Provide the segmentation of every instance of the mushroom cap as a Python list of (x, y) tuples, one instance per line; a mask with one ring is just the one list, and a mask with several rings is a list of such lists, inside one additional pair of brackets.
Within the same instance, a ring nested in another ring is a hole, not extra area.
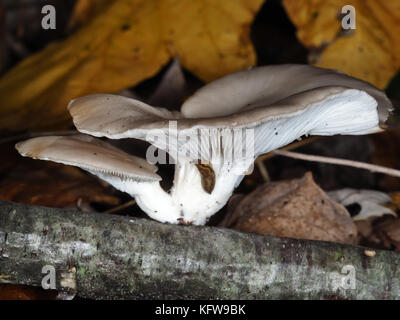
[(337, 86), (362, 90), (377, 100), (380, 123), (382, 124), (387, 120), (389, 113), (392, 109), (392, 105), (385, 93), (368, 83), (334, 70), (320, 68), (307, 65), (285, 64), (259, 67), (248, 71), (243, 71), (231, 74), (214, 81), (200, 89), (183, 104), (181, 111), (184, 118), (194, 118), (215, 117), (227, 115), (243, 110), (248, 110), (274, 104), (288, 97), (305, 91), (328, 86)]
[(115, 147), (100, 140), (89, 136), (80, 135), (66, 137), (62, 136), (56, 136), (38, 137), (16, 144), (16, 148), (21, 155), (31, 157), (35, 159), (48, 160), (60, 163), (79, 167), (93, 173), (100, 173), (115, 176), (124, 179), (132, 179), (138, 181), (158, 181), (162, 178), (156, 174), (157, 167), (149, 164), (146, 160), (130, 155)]
[(181, 116), (179, 112), (172, 112), (162, 108), (155, 108), (138, 100), (122, 96), (107, 94), (94, 94), (85, 96), (73, 100), (68, 104), (68, 109), (73, 119), (75, 125), (80, 132), (87, 133), (93, 136), (105, 136), (110, 137), (119, 132), (123, 132), (134, 128), (147, 127), (151, 128), (154, 120), (165, 120), (168, 124), (168, 120), (177, 119)]
[[(106, 94), (106, 95), (99, 94), (86, 96), (76, 99), (70, 103), (69, 109), (76, 127), (80, 132), (100, 137), (107, 137), (111, 139), (136, 138), (143, 139), (151, 130), (167, 130), (170, 125), (169, 120), (177, 120), (177, 130), (188, 130), (198, 128), (235, 128), (252, 127), (258, 123), (267, 122), (272, 119), (285, 118), (302, 112), (314, 106), (314, 105), (346, 91), (348, 92), (355, 91), (362, 93), (363, 91), (351, 89), (344, 87), (331, 87), (323, 87), (293, 95), (271, 105), (249, 109), (239, 110), (236, 113), (213, 117), (195, 118), (183, 118), (171, 113), (160, 116), (157, 112), (160, 108), (147, 105), (147, 108), (151, 108), (153, 112), (147, 114), (146, 118), (141, 118), (124, 105), (118, 106), (119, 96)], [(124, 98), (132, 100), (132, 104), (140, 101), (128, 98)], [(104, 104), (105, 98), (111, 104)], [(348, 110), (349, 114), (353, 110)]]
[[(282, 65), (279, 66), (262, 67), (229, 75), (207, 85), (199, 91), (182, 106), (182, 113), (172, 112), (165, 109), (154, 107), (133, 99), (111, 95), (92, 95), (76, 99), (70, 103), (69, 108), (75, 125), (79, 131), (95, 136), (104, 136), (112, 139), (133, 138), (145, 140), (173, 155), (179, 155), (180, 159), (184, 159), (186, 153), (195, 154), (199, 144), (195, 138), (186, 143), (186, 137), (200, 136), (200, 130), (210, 129), (209, 146), (210, 151), (195, 159), (211, 160), (212, 156), (221, 154), (222, 149), (226, 150), (231, 148), (233, 143), (227, 142), (221, 143), (222, 132), (228, 135), (236, 129), (254, 129), (254, 156), (279, 148), (304, 135), (367, 134), (381, 131), (381, 126), (391, 110), (392, 105), (383, 92), (364, 82), (335, 71), (300, 65)], [(166, 137), (174, 133), (178, 138), (176, 143), (171, 139), (162, 141), (151, 138), (154, 134)], [(171, 127), (171, 120), (176, 120), (176, 127)]]

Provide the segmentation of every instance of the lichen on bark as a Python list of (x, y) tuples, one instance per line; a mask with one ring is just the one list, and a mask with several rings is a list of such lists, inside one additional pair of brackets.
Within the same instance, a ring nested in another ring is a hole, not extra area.
[[(94, 213), (87, 213), (4, 202), (0, 202), (0, 274), (7, 277), (1, 277), (0, 282), (41, 286), (43, 265), (53, 265), (56, 270), (58, 291), (68, 290), (60, 285), (66, 274), (75, 277), (76, 294), (82, 297), (98, 299), (175, 299), (180, 298), (195, 299), (395, 299), (400, 297), (400, 272), (398, 268), (400, 257), (398, 253), (387, 251), (377, 251), (374, 257), (367, 256), (363, 247), (324, 242), (263, 236), (212, 227), (182, 226), (163, 224), (149, 220)], [(347, 289), (340, 284), (346, 275), (341, 273), (342, 268), (349, 265), (354, 267), (356, 280), (354, 289)]]

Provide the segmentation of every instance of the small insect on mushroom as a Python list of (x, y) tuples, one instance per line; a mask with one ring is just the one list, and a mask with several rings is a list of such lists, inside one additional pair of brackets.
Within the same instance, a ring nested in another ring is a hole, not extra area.
[[(68, 107), (76, 127), (83, 135), (68, 137), (40, 137), (16, 144), (17, 150), (24, 156), (77, 166), (105, 180), (116, 188), (133, 196), (140, 208), (152, 218), (161, 222), (201, 225), (224, 206), (257, 156), (284, 146), (303, 136), (312, 135), (332, 135), (339, 134), (358, 135), (374, 133), (382, 130), (392, 108), (391, 102), (383, 92), (369, 84), (336, 71), (301, 65), (281, 65), (255, 68), (226, 76), (207, 85), (198, 91), (182, 105), (181, 112), (172, 112), (162, 108), (154, 107), (130, 98), (106, 94), (90, 95), (71, 101)], [(174, 183), (170, 191), (166, 193), (160, 186), (161, 177), (156, 174), (157, 167), (90, 136), (113, 139), (132, 138), (146, 140), (158, 148), (168, 152), (176, 160)], [(248, 137), (252, 138), (251, 151), (244, 154), (236, 150)], [(201, 136), (206, 131), (206, 139), (186, 139)], [(148, 138), (155, 135), (167, 137), (163, 139)], [(170, 122), (175, 122), (175, 127), (171, 130)], [(238, 131), (247, 134), (237, 136)], [(232, 154), (238, 155), (234, 157), (226, 157)]]

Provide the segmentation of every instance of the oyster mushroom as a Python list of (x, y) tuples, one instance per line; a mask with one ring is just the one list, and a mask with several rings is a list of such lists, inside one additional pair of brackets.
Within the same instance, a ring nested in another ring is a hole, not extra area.
[[(99, 148), (98, 157), (110, 157), (111, 148), (116, 161), (105, 161), (106, 168), (93, 169), (94, 158), (88, 155), (90, 148), (75, 148), (74, 144), (80, 139), (65, 137), (62, 141), (52, 137), (32, 139), (16, 145), (21, 154), (41, 159), (56, 161), (80, 167), (100, 177), (119, 189), (135, 197), (139, 206), (151, 217), (161, 222), (202, 224), (225, 205), (235, 188), (252, 165), (255, 157), (281, 147), (305, 135), (368, 134), (381, 131), (392, 107), (384, 93), (369, 84), (335, 71), (300, 65), (283, 65), (257, 68), (232, 74), (206, 85), (184, 103), (180, 112), (172, 112), (162, 108), (154, 107), (133, 99), (107, 94), (95, 94), (72, 100), (68, 107), (76, 127), (80, 132), (93, 136), (113, 139), (134, 138), (149, 141), (154, 147), (167, 151), (172, 157), (175, 164), (174, 186), (166, 193), (159, 184), (152, 165), (137, 167), (138, 160), (96, 140), (91, 141)], [(59, 143), (71, 143), (69, 152), (59, 152)], [(125, 158), (130, 163), (118, 168)], [(52, 151), (58, 156), (53, 158), (46, 155)], [(54, 139), (55, 143), (47, 144), (47, 139)]]
[[(117, 189), (134, 196), (139, 206), (153, 218), (157, 219), (153, 214), (160, 212), (166, 208), (173, 209), (174, 205), (170, 198), (161, 188), (159, 182), (162, 178), (156, 174), (157, 167), (150, 164), (144, 159), (130, 155), (117, 148), (98, 139), (85, 135), (77, 135), (68, 137), (58, 136), (38, 137), (17, 144), (16, 148), (21, 155), (36, 159), (47, 160), (68, 165), (77, 166), (106, 181)], [(157, 194), (157, 202), (152, 198)]]

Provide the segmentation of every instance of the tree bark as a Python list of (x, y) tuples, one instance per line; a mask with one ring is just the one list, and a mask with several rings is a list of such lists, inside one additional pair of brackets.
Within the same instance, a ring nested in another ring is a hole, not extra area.
[[(400, 298), (400, 255), (394, 252), (377, 250), (374, 257), (362, 247), (323, 242), (280, 238), (242, 233), (222, 228), (168, 225), (148, 220), (94, 213), (87, 213), (26, 205), (0, 201), (0, 282), (40, 286), (43, 279), (42, 268), (47, 265), (54, 266), (56, 273), (56, 288), (61, 291), (72, 291), (82, 297), (101, 299), (175, 299), (179, 298), (194, 299), (395, 299)], [(350, 281), (350, 271), (354, 270), (355, 282)]]

